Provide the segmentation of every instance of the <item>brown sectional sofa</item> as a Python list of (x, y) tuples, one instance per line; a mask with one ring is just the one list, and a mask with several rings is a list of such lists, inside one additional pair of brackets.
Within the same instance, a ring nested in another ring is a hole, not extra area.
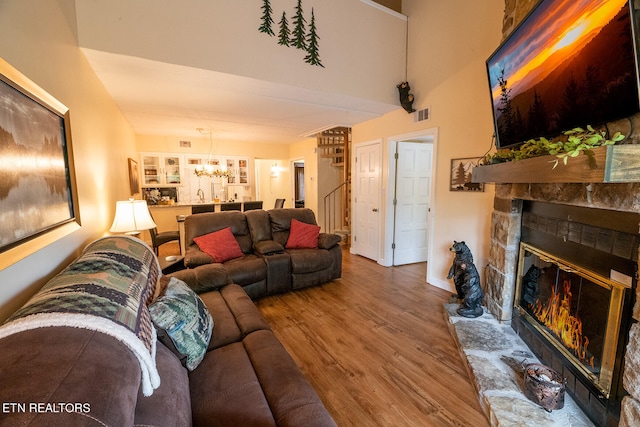
[(272, 332), (242, 288), (237, 285), (227, 285), (218, 292), (214, 291), (202, 295), (203, 301), (216, 313), (220, 323), (218, 334), (215, 328), (207, 357), (190, 375), (190, 383), (194, 425), (209, 425), (208, 420), (217, 419), (221, 425), (238, 426), (330, 426), (335, 424), (311, 386)]
[[(203, 292), (227, 273), (229, 282), (241, 285), (248, 295), (253, 299), (327, 282), (341, 277), (342, 267), (342, 255), (339, 235), (319, 232), (318, 248), (287, 249), (286, 244), (289, 237), (292, 218), (305, 223), (317, 225), (313, 210), (301, 208), (283, 209), (217, 212), (191, 215), (185, 219), (185, 242), (186, 250), (184, 262), (187, 270), (174, 274), (186, 282), (198, 292)], [(242, 257), (216, 264), (212, 258), (201, 250), (193, 239), (226, 228), (230, 228), (243, 253)]]
[[(155, 361), (161, 384), (148, 396), (143, 395), (141, 384), (141, 365), (131, 349), (120, 340), (104, 333), (79, 327), (57, 326), (40, 327), (3, 335), (0, 339), (0, 425), (151, 426), (335, 426), (334, 422), (310, 384), (272, 332), (252, 301), (240, 286), (226, 283), (226, 275), (213, 275), (211, 285), (218, 288), (199, 295), (214, 321), (213, 331), (204, 360), (192, 371), (188, 371), (173, 351), (157, 340)], [(149, 253), (143, 257), (152, 267), (140, 287), (156, 287), (158, 273), (154, 252), (147, 247)], [(95, 270), (101, 279), (117, 274), (113, 268), (101, 266)], [(64, 271), (70, 271), (83, 260), (84, 254)], [(16, 319), (10, 319), (1, 329), (9, 327)]]

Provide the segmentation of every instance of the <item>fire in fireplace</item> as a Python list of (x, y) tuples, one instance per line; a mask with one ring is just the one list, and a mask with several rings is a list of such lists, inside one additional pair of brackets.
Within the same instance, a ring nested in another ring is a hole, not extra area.
[(567, 359), (608, 398), (610, 391), (622, 313), (623, 296), (627, 285), (603, 277), (586, 269), (569, 263), (527, 244), (521, 243), (518, 280), (516, 291), (520, 296), (517, 306), (521, 315), (555, 346)]
[(574, 314), (579, 308), (573, 305), (572, 281), (564, 279), (561, 286), (556, 282), (555, 286), (550, 288), (550, 294), (544, 303), (539, 299), (532, 305), (528, 307), (537, 321), (551, 333), (586, 366), (591, 368), (591, 371), (597, 372), (594, 361), (595, 357), (592, 353), (587, 350), (590, 340), (586, 334), (583, 334), (583, 323), (580, 315)]
[(569, 350), (585, 365), (593, 371), (597, 373), (594, 362), (595, 356), (587, 350), (590, 341), (586, 334), (583, 334), (583, 323), (580, 316), (573, 314), (578, 309), (573, 306), (572, 281), (564, 279), (561, 288), (557, 282), (554, 286), (550, 288), (550, 296), (546, 298), (545, 304), (538, 299), (533, 306), (529, 306), (536, 320), (542, 324), (549, 331)]

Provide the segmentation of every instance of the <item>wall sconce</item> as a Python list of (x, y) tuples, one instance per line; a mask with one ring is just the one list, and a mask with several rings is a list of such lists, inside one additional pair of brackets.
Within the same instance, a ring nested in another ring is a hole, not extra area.
[(270, 172), (270, 176), (271, 178), (275, 178), (279, 177), (280, 168), (278, 167), (277, 163), (271, 166)]
[(120, 232), (132, 235), (139, 235), (140, 231), (155, 228), (157, 227), (151, 216), (145, 200), (135, 200), (131, 197), (128, 201), (116, 201), (116, 211), (113, 223), (110, 229), (111, 232)]

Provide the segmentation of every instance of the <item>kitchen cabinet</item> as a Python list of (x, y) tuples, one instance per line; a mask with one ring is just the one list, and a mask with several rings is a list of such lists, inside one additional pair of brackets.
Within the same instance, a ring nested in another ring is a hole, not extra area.
[(250, 185), (249, 162), (249, 157), (230, 156), (225, 158), (226, 166), (226, 170), (232, 170), (233, 176), (229, 178), (228, 183), (234, 185)]
[[(140, 152), (140, 170), (142, 187), (147, 188), (177, 187), (180, 202), (197, 202), (202, 198), (206, 201), (212, 201), (216, 198), (227, 200), (234, 199), (243, 200), (243, 197), (251, 196), (251, 179), (250, 158), (246, 156), (241, 156), (181, 154), (156, 152)], [(197, 176), (195, 173), (196, 167), (210, 165), (215, 170), (227, 170), (233, 174), (228, 178)]]
[(155, 187), (160, 185), (177, 186), (182, 183), (182, 178), (183, 156), (166, 153), (141, 153), (141, 163), (142, 185)]
[[(221, 200), (237, 199), (242, 200), (241, 196), (250, 195), (250, 189), (248, 189), (250, 179), (249, 157), (237, 156), (211, 155), (186, 155), (184, 168), (182, 194), (183, 196), (181, 200), (194, 202), (198, 202), (201, 194), (204, 201), (212, 201), (218, 198)], [(226, 170), (231, 171), (232, 175), (228, 178), (197, 176), (195, 173), (196, 167), (210, 165), (215, 170)]]

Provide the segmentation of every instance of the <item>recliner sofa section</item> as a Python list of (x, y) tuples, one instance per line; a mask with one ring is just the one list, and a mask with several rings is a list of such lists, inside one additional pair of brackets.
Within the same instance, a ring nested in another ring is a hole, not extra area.
[(298, 289), (327, 282), (341, 277), (342, 265), (342, 251), (339, 243), (341, 239), (339, 235), (328, 233), (320, 233), (318, 239), (318, 249), (286, 249), (286, 244), (290, 235), (291, 221), (295, 219), (308, 224), (316, 224), (315, 214), (309, 209), (273, 209), (268, 212), (270, 223), (272, 241), (279, 245), (285, 247), (285, 253), (290, 257), (291, 265), (291, 289)]
[[(340, 278), (342, 271), (342, 250), (339, 245), (340, 236), (328, 233), (319, 233), (317, 247), (298, 249), (287, 248), (291, 225), (291, 221), (295, 219), (306, 224), (317, 225), (315, 215), (311, 209), (282, 208), (284, 209), (219, 212), (190, 215), (185, 220), (185, 265), (188, 269), (172, 274), (183, 280), (197, 292), (204, 292), (214, 288), (212, 284), (220, 282), (220, 275), (228, 274), (227, 282), (240, 285), (252, 299), (325, 283)], [(242, 252), (242, 256), (217, 264), (211, 256), (201, 250), (194, 239), (223, 229), (229, 227)]]

